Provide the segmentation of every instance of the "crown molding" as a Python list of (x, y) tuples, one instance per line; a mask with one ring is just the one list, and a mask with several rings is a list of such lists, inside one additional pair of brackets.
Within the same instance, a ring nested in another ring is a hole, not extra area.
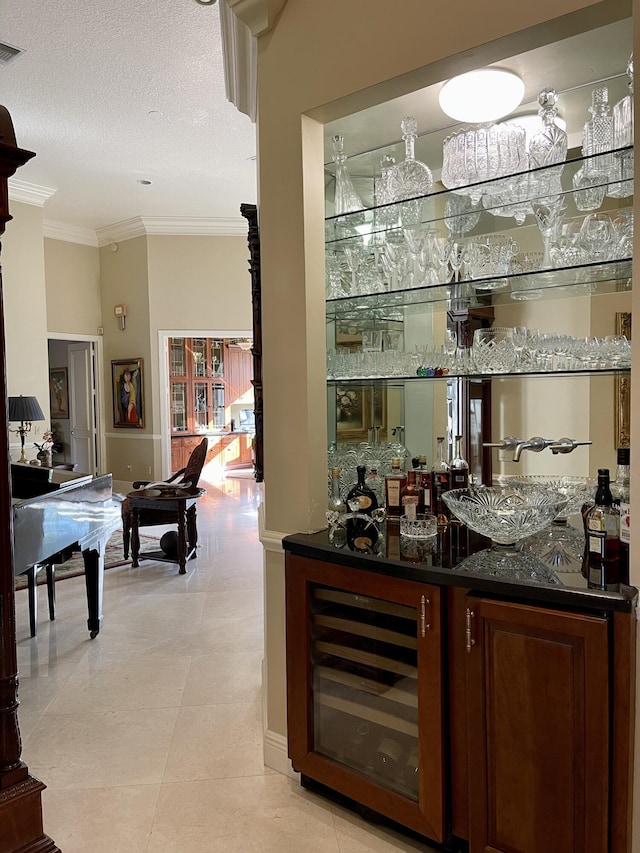
[(257, 40), (248, 27), (230, 7), (229, 0), (220, 0), (219, 8), (226, 97), (240, 112), (246, 114), (255, 124), (257, 113)]
[(14, 201), (42, 207), (48, 199), (55, 195), (56, 189), (42, 186), (34, 184), (10, 177), (8, 181), (9, 196), (10, 200)]
[(45, 220), (43, 224), (43, 233), (45, 238), (85, 245), (92, 247), (98, 247), (98, 239), (95, 231), (91, 229), (62, 223)]
[(214, 218), (180, 217), (169, 218), (159, 217), (137, 217), (132, 219), (101, 228), (96, 230), (98, 245), (103, 246), (113, 242), (120, 242), (142, 236), (247, 236), (247, 224), (245, 218)]
[(225, 0), (230, 9), (248, 27), (251, 34), (256, 37), (266, 32), (274, 26), (275, 21), (286, 4), (287, 0)]

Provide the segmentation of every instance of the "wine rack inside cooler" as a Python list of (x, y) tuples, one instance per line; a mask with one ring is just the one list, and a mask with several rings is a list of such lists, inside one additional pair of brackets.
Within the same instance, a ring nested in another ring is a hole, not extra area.
[(417, 647), (418, 612), (417, 608), (318, 585), (311, 589), (311, 660), (313, 695), (314, 751), (335, 761), (367, 779), (417, 802), (419, 798), (418, 652)]

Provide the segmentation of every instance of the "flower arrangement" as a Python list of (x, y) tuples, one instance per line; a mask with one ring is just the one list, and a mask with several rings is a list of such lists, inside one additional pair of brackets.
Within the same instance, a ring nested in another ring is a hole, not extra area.
[(46, 453), (50, 453), (54, 445), (54, 438), (53, 433), (50, 429), (43, 432), (42, 438), (42, 442), (38, 443), (34, 442), (34, 446), (38, 448), (39, 452)]

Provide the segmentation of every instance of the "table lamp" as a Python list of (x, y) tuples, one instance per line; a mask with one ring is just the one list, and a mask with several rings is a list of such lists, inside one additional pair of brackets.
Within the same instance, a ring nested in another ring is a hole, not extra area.
[(45, 416), (35, 396), (25, 396), (21, 395), (14, 397), (8, 397), (8, 418), (9, 422), (20, 422), (20, 427), (11, 431), (20, 435), (21, 439), (21, 455), (19, 460), (20, 464), (28, 462), (25, 455), (25, 434), (30, 431), (33, 421), (45, 421)]

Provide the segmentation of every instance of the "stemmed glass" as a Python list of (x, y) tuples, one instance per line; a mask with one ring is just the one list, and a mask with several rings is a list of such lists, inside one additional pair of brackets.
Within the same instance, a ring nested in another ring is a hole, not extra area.
[(403, 228), (403, 234), (408, 247), (409, 252), (412, 262), (412, 268), (409, 273), (410, 277), (409, 287), (418, 287), (422, 284), (422, 280), (419, 274), (420, 272), (419, 260), (421, 252), (424, 247), (427, 235), (423, 228), (419, 226), (411, 226)]
[(463, 265), (467, 259), (466, 247), (458, 241), (453, 240), (449, 242), (448, 260), (453, 272), (453, 280), (456, 284), (460, 279), (460, 272)]
[(351, 273), (351, 295), (357, 295), (358, 291), (358, 285), (357, 274), (363, 260), (363, 250), (362, 246), (355, 244), (356, 245), (345, 246), (343, 250), (346, 263), (348, 268)]
[(593, 213), (586, 216), (580, 230), (580, 241), (588, 256), (589, 262), (596, 262), (608, 260), (610, 253), (610, 247), (614, 237), (614, 228), (610, 215), (605, 213)]
[(551, 267), (550, 251), (551, 246), (564, 215), (565, 205), (562, 196), (553, 196), (531, 201), (533, 210), (538, 227), (542, 237), (544, 250), (542, 268), (547, 269)]
[(335, 254), (327, 254), (325, 262), (329, 284), (327, 295), (328, 299), (336, 299), (345, 296), (342, 279), (342, 265), (339, 257)]

